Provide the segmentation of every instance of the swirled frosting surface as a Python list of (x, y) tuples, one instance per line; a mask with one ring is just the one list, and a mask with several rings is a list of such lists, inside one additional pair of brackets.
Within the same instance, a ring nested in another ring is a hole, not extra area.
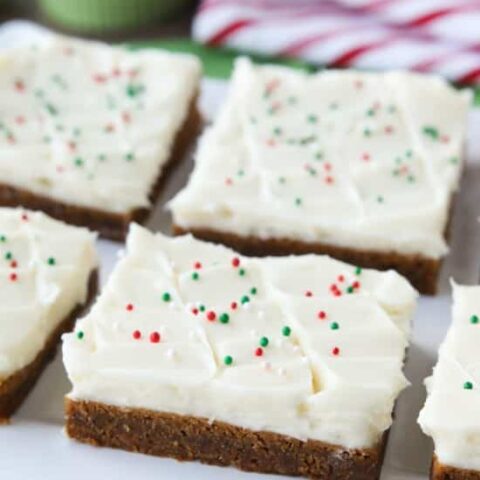
[(363, 250), (395, 251), (404, 254), (419, 254), (438, 259), (448, 251), (444, 237), (452, 195), (457, 187), (461, 171), (470, 93), (456, 91), (441, 79), (404, 72), (382, 73), (365, 73), (350, 71), (325, 71), (312, 75), (276, 66), (254, 66), (248, 59), (239, 59), (236, 64), (228, 98), (215, 123), (203, 136), (196, 157), (195, 169), (187, 186), (170, 204), (175, 223), (184, 228), (206, 228), (265, 239), (282, 238), (335, 245)]
[(76, 306), (85, 302), (90, 274), (97, 266), (97, 258), (94, 245), (96, 236), (86, 229), (73, 227), (52, 219), (42, 213), (19, 209), (0, 208), (0, 382), (31, 362), (43, 347), (50, 334), (58, 325)]
[(314, 255), (263, 259), (243, 257), (224, 247), (199, 241), (190, 236), (169, 238), (133, 225), (127, 241), (127, 251), (116, 267), (97, 303), (86, 317), (78, 321), (75, 332), (64, 336), (64, 362), (73, 387), (70, 398), (216, 419), (254, 430), (268, 430), (302, 439), (313, 438), (350, 448), (374, 446), (391, 423), (394, 400), (406, 384), (402, 371), (405, 348), (408, 342), (409, 324), (417, 294), (407, 281), (394, 272), (363, 270), (329, 258)]
[(66, 203), (122, 214), (149, 205), (149, 192), (170, 156), (174, 139), (186, 118), (191, 102), (197, 91), (200, 73), (199, 61), (192, 57), (155, 50), (129, 51), (99, 43), (76, 40), (65, 37), (51, 36), (32, 46), (8, 50), (0, 52), (0, 182)]

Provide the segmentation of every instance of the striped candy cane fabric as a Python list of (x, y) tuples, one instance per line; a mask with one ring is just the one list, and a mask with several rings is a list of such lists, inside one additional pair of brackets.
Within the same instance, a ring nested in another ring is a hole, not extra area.
[(277, 56), (289, 56), (298, 57), (319, 65), (373, 69), (408, 69), (442, 75), (453, 81), (466, 84), (480, 84), (480, 0), (206, 0), (202, 1), (193, 25), (194, 38), (209, 45), (225, 45), (242, 50)]

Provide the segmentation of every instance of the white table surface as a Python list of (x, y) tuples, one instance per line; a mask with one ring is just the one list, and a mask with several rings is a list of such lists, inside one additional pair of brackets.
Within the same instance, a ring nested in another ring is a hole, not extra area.
[[(63, 398), (70, 388), (59, 354), (54, 362), (50, 364), (25, 402), (8, 426), (0, 426), (0, 479), (16, 480), (59, 479), (79, 480), (103, 478), (155, 480), (162, 479), (202, 480), (231, 479), (259, 480), (284, 477), (249, 474), (232, 469), (207, 466), (196, 463), (179, 463), (172, 460), (83, 445), (67, 439), (63, 431)], [(436, 360), (436, 352), (450, 322), (451, 295), (449, 279), (453, 278), (460, 283), (477, 283), (479, 278), (480, 250), (480, 227), (477, 220), (480, 215), (480, 109), (471, 114), (467, 170), (455, 210), (450, 254), (443, 269), (439, 295), (435, 297), (421, 297), (414, 321), (413, 337), (406, 366), (406, 374), (412, 385), (403, 392), (398, 401), (381, 480), (426, 480), (432, 452), (431, 442), (419, 429), (416, 419), (425, 399), (423, 380), (429, 374)], [(149, 225), (151, 229), (169, 233), (170, 216), (162, 208), (166, 201), (185, 183), (192, 166), (190, 154), (171, 176)], [(225, 94), (226, 82), (205, 79), (203, 83), (201, 97), (201, 108), (206, 118), (212, 119)], [(0, 48), (23, 41), (38, 33), (36, 28), (24, 22), (13, 22), (0, 28)], [(121, 244), (101, 240), (97, 243), (101, 254), (101, 277), (104, 284), (114, 264)]]

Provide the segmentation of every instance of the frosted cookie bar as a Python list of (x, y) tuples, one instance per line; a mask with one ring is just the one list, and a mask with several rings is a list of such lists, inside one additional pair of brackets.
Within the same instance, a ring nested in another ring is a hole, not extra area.
[(96, 292), (97, 276), (97, 259), (94, 246), (95, 235), (85, 229), (69, 226), (46, 216), (42, 213), (19, 209), (0, 208), (0, 423), (5, 422), (21, 403), (38, 378), (47, 362), (53, 357), (61, 334), (72, 326), (74, 320), (92, 300)]
[(419, 422), (424, 432), (433, 438), (435, 449), (430, 479), (435, 480), (471, 480), (480, 479), (480, 355), (478, 347), (480, 343), (480, 287), (469, 287), (454, 285), (453, 321), (439, 352), (439, 359), (431, 377), (426, 382), (428, 394), (426, 403), (419, 417)]
[(382, 273), (353, 266), (325, 257), (312, 255), (278, 258), (246, 258), (227, 248), (196, 240), (190, 236), (168, 238), (133, 225), (127, 240), (127, 252), (116, 267), (98, 301), (89, 314), (78, 322), (75, 332), (64, 336), (63, 358), (73, 389), (66, 400), (66, 429), (69, 436), (83, 442), (187, 460), (195, 460), (218, 465), (230, 465), (246, 470), (305, 476), (324, 479), (354, 478), (358, 480), (378, 478), (395, 399), (407, 383), (401, 371), (417, 294), (407, 281), (392, 271)]
[(240, 59), (236, 64), (228, 98), (215, 123), (203, 136), (196, 156), (195, 169), (187, 186), (170, 204), (177, 233), (190, 232), (200, 238), (224, 243), (246, 254), (265, 255), (314, 253), (327, 254), (348, 262), (382, 270), (392, 268), (404, 275), (423, 293), (434, 293), (441, 261), (448, 251), (445, 237), (454, 192), (457, 188), (462, 169), (470, 93), (456, 91), (441, 79), (407, 72), (381, 73), (364, 73), (352, 71), (327, 71), (311, 74), (276, 66), (256, 66), (246, 59)]
[(200, 74), (199, 62), (193, 57), (156, 50), (129, 51), (119, 47), (55, 36), (50, 36), (33, 46), (0, 51), (0, 205), (26, 207), (43, 210), (53, 216), (70, 223), (89, 227), (110, 238), (121, 239), (125, 236), (130, 220), (143, 221), (159, 195), (161, 184), (170, 166), (179, 160), (199, 128), (199, 116), (195, 106)]

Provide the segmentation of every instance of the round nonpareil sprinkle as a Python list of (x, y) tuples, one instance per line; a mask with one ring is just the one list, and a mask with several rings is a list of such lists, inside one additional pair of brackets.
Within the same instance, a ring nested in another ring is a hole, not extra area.
[(284, 326), (282, 329), (282, 335), (287, 337), (290, 336), (291, 332), (291, 328), (288, 326)]
[(267, 347), (269, 343), (269, 339), (268, 338), (264, 336), (265, 337), (261, 337), (260, 342), (259, 341), (260, 346), (265, 347)]
[(165, 302), (170, 302), (171, 300), (171, 296), (169, 292), (164, 292), (162, 296), (162, 300)]
[(224, 324), (230, 323), (229, 322), (230, 318), (228, 314), (226, 313), (222, 313), (219, 318), (219, 321)]
[(229, 355), (226, 355), (224, 358), (224, 364), (228, 366), (232, 365), (233, 363), (233, 357)]

